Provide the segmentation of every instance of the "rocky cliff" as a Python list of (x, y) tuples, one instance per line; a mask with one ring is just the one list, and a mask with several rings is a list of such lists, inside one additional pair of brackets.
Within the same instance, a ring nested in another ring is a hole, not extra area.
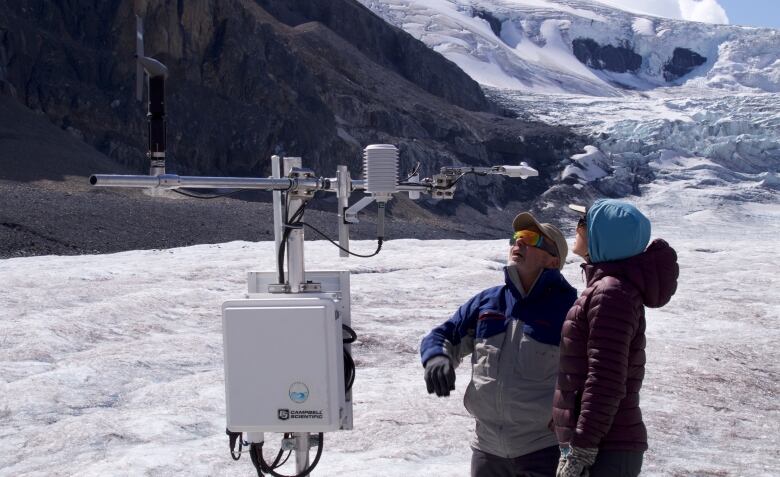
[[(223, 0), (161, 1), (13, 0), (0, 4), (0, 94), (5, 94), (116, 162), (142, 174), (147, 170), (145, 106), (134, 99), (135, 12), (145, 20), (146, 54), (163, 62), (170, 69), (166, 89), (169, 171), (184, 174), (266, 176), (269, 172), (267, 157), (275, 153), (304, 157), (304, 164), (323, 176), (333, 175), (337, 164), (348, 164), (355, 177), (359, 174), (361, 148), (369, 143), (393, 143), (400, 147), (402, 170), (421, 162), (423, 174), (434, 173), (442, 165), (455, 163), (481, 165), (516, 162), (531, 157), (543, 176), (522, 186), (501, 181), (486, 197), (463, 193), (456, 203), (437, 207), (440, 212), (451, 212), (464, 203), (484, 212), (486, 202), (529, 199), (548, 186), (561, 158), (576, 139), (568, 130), (510, 118), (485, 98), (479, 86), (455, 65), (353, 0)], [(83, 161), (64, 155), (52, 164), (44, 165), (29, 156), (24, 173), (0, 154), (3, 179), (58, 178), (89, 175)]]

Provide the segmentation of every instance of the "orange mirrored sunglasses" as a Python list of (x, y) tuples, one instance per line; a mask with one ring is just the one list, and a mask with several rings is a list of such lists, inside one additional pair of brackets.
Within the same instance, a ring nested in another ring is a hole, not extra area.
[(516, 242), (521, 242), (526, 245), (542, 249), (553, 256), (557, 256), (556, 248), (545, 241), (543, 235), (537, 232), (530, 230), (520, 230), (515, 232), (509, 240), (510, 245), (514, 246)]

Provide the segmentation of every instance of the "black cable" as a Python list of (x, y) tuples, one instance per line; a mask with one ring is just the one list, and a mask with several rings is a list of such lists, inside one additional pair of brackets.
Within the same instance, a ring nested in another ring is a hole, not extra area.
[(349, 392), (351, 389), (355, 379), (356, 371), (356, 367), (353, 359), (350, 353), (344, 348), (344, 357), (345, 379), (345, 392)]
[[(356, 367), (353, 359), (346, 347), (343, 350), (345, 389), (345, 394), (350, 391), (355, 379)], [(350, 344), (356, 341), (357, 335), (355, 331), (350, 327), (348, 325), (342, 324), (343, 332), (346, 332), (348, 336), (342, 340), (344, 344)]]
[(264, 477), (262, 459), (258, 456), (262, 456), (262, 448), (261, 444), (255, 443), (251, 443), (249, 453), (251, 461), (257, 472), (258, 477)]
[[(286, 228), (283, 234), (282, 239), (280, 242), (278, 254), (277, 259), (278, 283), (283, 285), (284, 281), (284, 251), (286, 243)], [(283, 199), (284, 201), (284, 208), (282, 212), (282, 216), (285, 220), (286, 225), (287, 211), (287, 196), (285, 192)]]
[[(262, 453), (263, 442), (260, 443), (254, 443), (250, 444), (249, 454), (250, 458), (258, 473), (258, 477), (264, 477), (264, 472), (267, 472), (266, 467), (273, 469), (280, 467), (286, 463), (291, 453), (289, 450), (284, 460), (280, 464), (280, 461), (284, 453), (284, 449), (280, 448), (272, 464), (269, 467), (265, 462)], [(282, 436), (286, 439), (291, 437), (292, 434), (286, 433)]]
[[(243, 441), (241, 438), (241, 432), (233, 432), (226, 428), (226, 433), (229, 438), (229, 447), (231, 456), (234, 461), (238, 461), (240, 459), (243, 445)], [(237, 440), (238, 442), (238, 455), (235, 454), (235, 446)]]
[[(300, 220), (305, 212), (306, 202), (303, 202), (290, 219), (283, 224), (284, 229), (283, 236), (281, 241), (277, 258), (278, 277), (280, 285), (284, 283), (284, 254), (288, 237), (291, 232), (298, 224), (296, 221)], [(285, 200), (285, 206), (284, 215), (286, 218), (287, 212), (287, 204)]]
[(267, 473), (275, 477), (304, 477), (309, 475), (314, 469), (318, 463), (321, 457), (324, 444), (324, 433), (318, 433), (318, 448), (314, 459), (309, 466), (300, 473), (293, 476), (288, 476), (274, 472), (276, 467), (270, 466), (265, 462), (262, 452), (263, 443), (252, 443), (250, 449), (250, 455), (258, 473), (259, 477), (263, 477), (263, 472)]
[(210, 195), (191, 192), (186, 192), (182, 189), (170, 189), (177, 193), (188, 197), (200, 199), (212, 199), (229, 196), (246, 190), (248, 189), (239, 189), (229, 192), (221, 194), (210, 194)]
[(454, 186), (465, 176), (469, 174), (473, 174), (479, 176), (485, 176), (488, 174), (483, 172), (478, 172), (471, 170), (473, 171), (468, 171), (463, 173), (459, 176), (448, 186), (434, 186), (434, 189), (448, 189)]
[(383, 238), (378, 238), (378, 243), (377, 248), (375, 252), (371, 254), (365, 255), (355, 253), (341, 246), (331, 239), (326, 235), (322, 232), (313, 226), (304, 222), (300, 222), (301, 225), (308, 227), (330, 242), (332, 244), (341, 250), (346, 252), (353, 256), (364, 258), (369, 258), (377, 255), (381, 250), (383, 242)]
[[(459, 176), (450, 184), (446, 186), (435, 185), (431, 186), (434, 189), (440, 190), (444, 190), (449, 189), (456, 185), (463, 177), (469, 174), (473, 174), (479, 176), (487, 176), (488, 174), (484, 172), (470, 171), (466, 171)], [(421, 183), (406, 182), (405, 181), (399, 181), (397, 185), (407, 185), (414, 186), (425, 185), (427, 184)]]
[(283, 461), (277, 464), (275, 461), (273, 469), (283, 466), (288, 460), (292, 452), (290, 449), (287, 453), (287, 454)]
[(421, 162), (419, 161), (418, 161), (414, 169), (410, 172), (406, 178), (400, 181), (400, 182), (404, 182), (408, 180), (412, 177), (416, 175), (418, 173), (421, 166)]
[(344, 339), (343, 338), (343, 343), (348, 344), (350, 344), (356, 341), (357, 337), (356, 333), (352, 328), (347, 325), (343, 324), (342, 327), (343, 331), (346, 331), (349, 336), (348, 338)]
[[(284, 452), (281, 447), (274, 461), (271, 466), (274, 470), (275, 469), (285, 464), (291, 452), (292, 451), (288, 451), (287, 455), (284, 460), (280, 464), (280, 461)], [(292, 437), (292, 433), (283, 433), (283, 439), (288, 439)]]

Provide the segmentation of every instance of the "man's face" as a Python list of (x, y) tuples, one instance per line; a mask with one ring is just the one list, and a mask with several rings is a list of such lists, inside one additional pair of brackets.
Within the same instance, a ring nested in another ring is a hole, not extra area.
[(585, 222), (581, 220), (576, 229), (575, 236), (575, 241), (571, 252), (587, 260), (588, 254), (588, 242), (587, 229), (585, 225)]
[[(557, 268), (558, 264), (558, 259), (543, 249), (526, 244), (523, 240), (517, 240), (510, 248), (510, 261), (517, 267), (519, 271), (531, 274), (536, 274), (540, 272), (545, 268)], [(528, 227), (529, 230), (539, 233), (539, 229)]]

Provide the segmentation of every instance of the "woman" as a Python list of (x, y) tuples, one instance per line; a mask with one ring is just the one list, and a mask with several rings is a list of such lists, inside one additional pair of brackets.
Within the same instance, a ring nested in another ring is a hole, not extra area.
[(587, 287), (569, 311), (562, 332), (559, 373), (553, 405), (553, 424), (562, 451), (557, 477), (591, 476), (632, 477), (639, 475), (644, 452), (647, 448), (647, 435), (639, 406), (639, 393), (644, 375), (645, 355), (645, 307), (661, 307), (668, 302), (676, 290), (679, 270), (675, 251), (663, 240), (656, 239), (647, 247), (650, 237), (650, 222), (637, 208), (627, 202), (599, 199), (587, 211), (581, 206), (569, 206), (585, 214), (578, 224), (572, 252), (585, 259), (584, 269)]

